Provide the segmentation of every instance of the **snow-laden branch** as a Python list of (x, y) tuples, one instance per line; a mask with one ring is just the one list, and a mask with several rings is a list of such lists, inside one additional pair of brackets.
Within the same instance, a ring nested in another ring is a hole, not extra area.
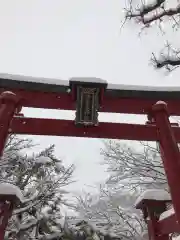
[[(172, 28), (176, 28), (178, 29), (180, 25), (180, 4), (178, 0), (175, 4), (176, 5), (171, 7), (171, 2), (167, 0), (152, 0), (145, 2), (147, 1), (141, 1), (138, 6), (134, 7), (133, 2), (134, 4), (133, 0), (129, 0), (129, 5), (127, 9), (126, 8), (126, 13), (125, 18), (128, 19), (135, 19), (138, 24), (142, 24), (143, 28), (147, 28), (151, 26), (156, 23), (160, 28), (160, 30), (163, 22), (165, 25), (165, 20), (168, 20), (171, 25), (172, 23)], [(177, 56), (175, 52), (172, 57), (168, 54), (164, 54), (164, 58), (154, 58), (154, 53), (153, 56), (153, 62), (155, 67), (160, 69), (161, 68), (165, 68), (168, 70), (172, 70), (178, 66), (180, 65), (180, 60)]]
[(72, 175), (74, 170), (74, 166), (65, 167), (62, 161), (56, 158), (53, 153), (55, 149), (53, 145), (47, 148), (38, 154), (26, 155), (24, 149), (32, 147), (32, 142), (27, 140), (20, 140), (13, 136), (11, 136), (6, 147), (3, 158), (6, 162), (6, 166), (0, 169), (0, 175), (6, 180), (6, 184), (10, 183), (18, 186), (23, 193), (24, 197), (23, 201), (20, 203), (14, 211), (8, 226), (5, 239), (27, 239), (46, 240), (51, 239), (61, 232), (61, 224), (58, 223), (62, 217), (62, 205), (68, 205), (68, 200), (66, 196), (68, 193), (63, 188), (72, 182)]

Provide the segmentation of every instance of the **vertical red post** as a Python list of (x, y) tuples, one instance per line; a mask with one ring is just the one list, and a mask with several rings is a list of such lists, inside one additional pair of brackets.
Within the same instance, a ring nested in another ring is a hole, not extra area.
[(10, 124), (15, 113), (18, 112), (18, 108), (19, 100), (17, 96), (14, 93), (10, 92), (3, 92), (0, 96), (0, 157), (2, 156), (6, 141), (9, 131)]
[(161, 149), (163, 163), (166, 174), (173, 203), (177, 219), (179, 224), (180, 224), (180, 154), (178, 146), (172, 129), (171, 126), (169, 119), (168, 111), (166, 103), (160, 101), (155, 104), (152, 109), (152, 117), (155, 122), (157, 127), (159, 140)]
[(4, 240), (5, 231), (8, 224), (8, 220), (11, 218), (13, 209), (13, 202), (7, 201), (0, 201), (0, 240)]

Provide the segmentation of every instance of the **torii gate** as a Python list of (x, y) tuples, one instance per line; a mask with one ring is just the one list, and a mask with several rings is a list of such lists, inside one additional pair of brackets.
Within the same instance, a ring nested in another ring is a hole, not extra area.
[[(170, 125), (169, 116), (180, 116), (180, 89), (170, 88), (150, 88), (107, 84), (107, 82), (100, 79), (92, 78), (74, 78), (69, 81), (64, 81), (48, 79), (38, 79), (30, 77), (15, 76), (6, 74), (0, 76), (0, 154), (1, 156), (9, 133), (39, 135), (66, 136), (100, 138), (123, 139), (146, 141), (159, 141), (164, 166), (167, 177), (175, 213), (174, 217), (170, 224), (162, 225), (155, 234), (149, 234), (153, 240), (157, 238), (162, 238), (164, 229), (166, 228), (166, 234), (174, 231), (171, 225), (176, 224), (180, 230), (180, 155), (177, 143), (180, 142), (180, 128), (176, 125)], [(26, 118), (20, 112), (22, 107), (27, 107), (49, 109), (76, 110), (76, 121), (51, 119)], [(138, 124), (110, 123), (98, 122), (98, 112), (134, 114), (146, 114), (148, 117), (148, 121), (142, 125)], [(8, 219), (10, 214), (6, 211), (3, 216), (4, 222), (3, 227), (0, 226), (0, 240), (2, 240), (4, 235), (5, 225), (7, 225)]]

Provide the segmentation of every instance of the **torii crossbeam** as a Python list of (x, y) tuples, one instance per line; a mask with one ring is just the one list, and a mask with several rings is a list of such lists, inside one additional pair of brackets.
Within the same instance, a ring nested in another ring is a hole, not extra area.
[[(67, 81), (26, 77), (10, 75), (0, 75), (0, 92), (7, 91), (11, 91), (17, 95), (21, 99), (21, 103), (23, 107), (50, 109), (72, 110), (76, 110), (77, 106), (74, 96), (74, 90), (71, 83), (74, 82), (81, 84), (86, 84), (86, 86), (98, 83), (101, 89), (100, 97), (101, 99), (98, 111), (101, 112), (115, 113), (136, 114), (148, 114), (155, 103), (160, 100), (165, 101), (168, 105), (168, 110), (170, 115), (180, 115), (180, 89), (168, 88), (143, 87), (107, 84), (106, 82), (100, 79), (88, 78), (78, 78)], [(81, 126), (81, 128), (77, 128), (73, 121), (64, 120), (29, 118), (23, 118), (16, 116), (13, 120), (11, 127), (12, 133), (23, 134), (41, 135), (64, 136), (103, 138), (120, 139), (157, 141), (158, 137), (155, 125), (150, 125), (110, 123), (100, 122), (97, 127), (91, 126)], [(180, 142), (180, 129), (174, 126), (173, 130), (177, 141)]]
[[(174, 116), (180, 115), (180, 89), (174, 88), (139, 87), (135, 86), (116, 85), (110, 84), (103, 80), (94, 78), (73, 78), (68, 81), (27, 77), (4, 74), (0, 74), (0, 155), (2, 155), (6, 140), (9, 133), (39, 135), (65, 136), (121, 139), (155, 141), (159, 141), (163, 162), (167, 177), (177, 220), (180, 224), (180, 190), (179, 186), (180, 180), (180, 155), (177, 142), (180, 142), (180, 128), (176, 125), (170, 124), (169, 115)], [(66, 120), (48, 119), (28, 118), (19, 113), (23, 107), (69, 110), (76, 110), (76, 118), (74, 121)], [(98, 121), (98, 112), (136, 114), (143, 114), (148, 115), (148, 121), (142, 125), (138, 124), (107, 123)]]

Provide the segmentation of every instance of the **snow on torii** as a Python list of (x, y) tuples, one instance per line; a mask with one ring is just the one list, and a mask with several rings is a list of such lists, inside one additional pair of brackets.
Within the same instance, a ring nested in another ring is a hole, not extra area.
[[(180, 89), (173, 87), (153, 87), (110, 84), (106, 81), (98, 78), (88, 77), (71, 78), (70, 80), (65, 80), (42, 78), (37, 78), (25, 76), (6, 74), (0, 74), (0, 91), (10, 91), (14, 93), (21, 99), (21, 103), (23, 107), (50, 109), (65, 110), (71, 110), (76, 111), (75, 127), (74, 122), (66, 120), (38, 119), (26, 118), (20, 119), (20, 117), (13, 118), (12, 129), (12, 133), (23, 134), (32, 134), (58, 136), (94, 137), (110, 138), (115, 139), (121, 138), (122, 139), (156, 141), (157, 137), (156, 128), (148, 125), (121, 124), (98, 122), (98, 112), (134, 114), (148, 114), (154, 104), (159, 101), (165, 101), (168, 106), (169, 115), (180, 115)], [(180, 142), (180, 130), (177, 129), (176, 139)], [(88, 124), (89, 128), (77, 128), (78, 123), (83, 126)]]
[[(180, 128), (172, 126), (169, 120), (169, 115), (180, 115), (180, 93), (179, 89), (169, 88), (147, 88), (130, 86), (114, 85), (109, 84), (105, 81), (92, 78), (73, 78), (66, 83), (58, 81), (58, 84), (41, 79), (37, 82), (34, 78), (28, 80), (20, 77), (13, 77), (9, 75), (1, 76), (0, 81), (1, 100), (0, 123), (2, 127), (0, 134), (0, 152), (1, 156), (5, 145), (5, 141), (9, 133), (43, 135), (69, 136), (99, 138), (110, 138), (153, 141), (158, 141), (161, 147), (164, 167), (168, 182), (177, 222), (180, 222), (180, 204), (179, 200), (180, 192), (179, 184), (180, 180), (180, 154), (177, 142), (180, 142)], [(76, 117), (75, 121), (52, 119), (40, 119), (21, 117), (19, 116), (20, 110), (19, 106), (26, 107), (33, 107), (51, 109), (76, 110)], [(148, 122), (143, 125), (137, 124), (121, 124), (98, 122), (98, 111), (103, 112), (109, 112), (135, 114), (143, 114), (148, 115)], [(173, 228), (169, 228), (168, 233), (172, 232)], [(173, 224), (177, 223), (173, 219)], [(165, 234), (167, 229), (164, 228)]]
[(35, 77), (7, 74), (0, 74), (0, 91), (9, 90), (13, 91), (20, 95), (24, 100), (25, 107), (31, 107), (55, 109), (70, 110), (75, 110), (75, 105), (72, 99), (73, 92), (77, 85), (81, 85), (98, 88), (101, 93), (102, 102), (99, 111), (102, 112), (106, 112), (132, 114), (146, 114), (154, 103), (160, 100), (165, 101), (168, 105), (169, 115), (176, 115), (180, 114), (179, 104), (180, 100), (180, 87), (164, 87), (142, 86), (134, 85), (112, 84), (105, 80), (93, 77), (75, 77), (68, 80)]
[(171, 92), (178, 92), (180, 91), (180, 87), (174, 86), (168, 87), (160, 86), (162, 87), (156, 86), (158, 87), (152, 86), (134, 85), (116, 84), (108, 83), (108, 81), (99, 78), (93, 77), (74, 77), (68, 80), (64, 80), (51, 78), (37, 77), (28, 76), (11, 74), (1, 73), (0, 74), (0, 82), (1, 80), (0, 86), (7, 85), (6, 83), (3, 83), (3, 80), (8, 80), (20, 82), (25, 82), (38, 83), (52, 85), (56, 85), (69, 86), (69, 81), (78, 81), (94, 83), (103, 83), (107, 84), (107, 89), (125, 90), (144, 91), (149, 91), (164, 92), (162, 91)]

